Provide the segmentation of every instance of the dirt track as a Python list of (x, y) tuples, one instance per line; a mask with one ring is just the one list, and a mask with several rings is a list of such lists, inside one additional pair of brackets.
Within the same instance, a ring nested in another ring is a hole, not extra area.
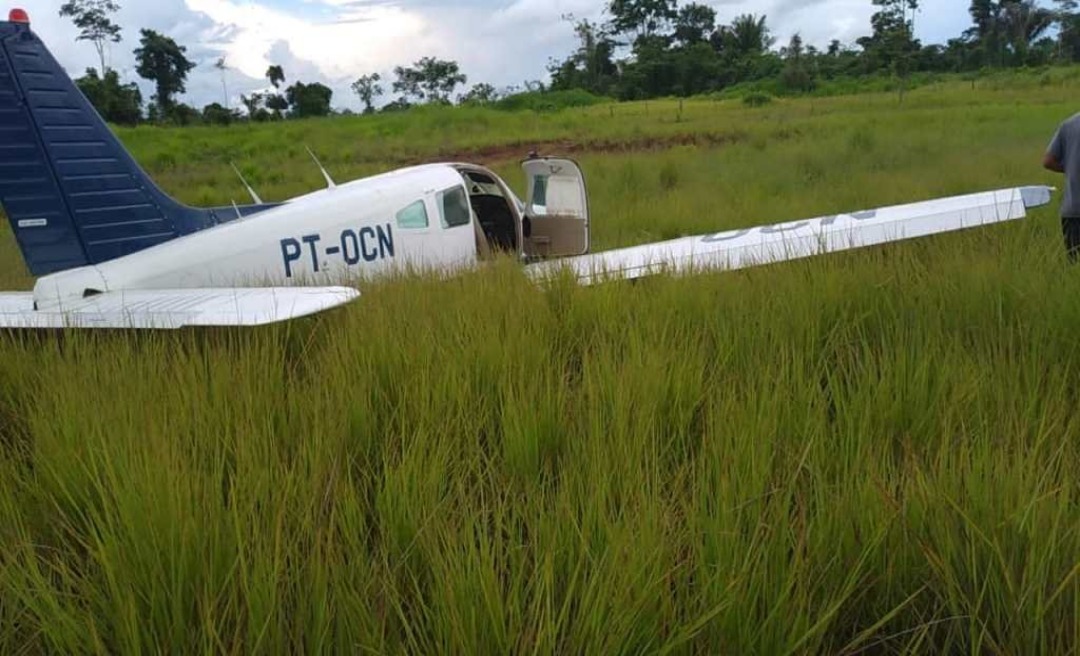
[(619, 140), (601, 140), (581, 141), (566, 139), (542, 141), (521, 141), (472, 149), (442, 151), (431, 157), (406, 159), (403, 163), (416, 164), (434, 160), (447, 161), (465, 161), (477, 163), (492, 163), (523, 159), (531, 152), (554, 155), (572, 155), (584, 153), (624, 153), (662, 150), (677, 146), (697, 146), (712, 147), (741, 142), (747, 138), (747, 134), (740, 132), (720, 133), (695, 133), (658, 136), (649, 136)]

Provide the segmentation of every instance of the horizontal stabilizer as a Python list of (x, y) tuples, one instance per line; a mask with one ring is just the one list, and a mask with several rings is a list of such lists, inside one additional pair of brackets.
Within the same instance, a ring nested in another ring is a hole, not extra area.
[(281, 288), (225, 288), (157, 290), (121, 290), (106, 292), (57, 307), (35, 310), (33, 293), (0, 293), (0, 328), (107, 328), (174, 329), (191, 326), (250, 326), (267, 324), (308, 315), (347, 303), (359, 296), (359, 291), (346, 287), (285, 287)]
[(540, 278), (567, 268), (585, 285), (608, 279), (630, 279), (666, 272), (681, 272), (710, 269), (732, 270), (808, 257), (1024, 218), (1027, 209), (1049, 203), (1052, 189), (1034, 186), (992, 191), (792, 222), (679, 239), (528, 265), (529, 275)]

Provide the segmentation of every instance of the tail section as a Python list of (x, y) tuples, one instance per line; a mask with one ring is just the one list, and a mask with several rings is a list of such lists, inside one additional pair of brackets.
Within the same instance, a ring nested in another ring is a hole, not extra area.
[[(14, 10), (9, 21), (0, 21), (0, 200), (31, 273), (38, 276), (70, 268), (103, 262), (236, 218), (236, 207), (199, 209), (180, 204), (158, 188), (133, 159), (31, 29), (24, 13)], [(274, 205), (255, 205), (238, 208), (246, 216)]]

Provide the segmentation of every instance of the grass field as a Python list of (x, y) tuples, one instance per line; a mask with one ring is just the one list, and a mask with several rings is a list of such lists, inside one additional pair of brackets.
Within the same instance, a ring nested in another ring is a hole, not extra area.
[[(1069, 654), (1080, 646), (1080, 351), (1080, 270), (1065, 264), (1053, 207), (1022, 222), (755, 270), (582, 289), (562, 280), (539, 292), (510, 261), (449, 281), (413, 277), (368, 285), (361, 301), (338, 311), (266, 329), (135, 333), (0, 334), (0, 653), (120, 653), (862, 653)], [(341, 180), (412, 161), (475, 155), (518, 183), (513, 155), (537, 144), (572, 149), (589, 177), (597, 248), (1020, 184), (1061, 183), (1037, 167), (1056, 122), (1074, 112), (1080, 80), (921, 87), (898, 106), (893, 94), (782, 101), (755, 110), (730, 101), (655, 102), (541, 114), (467, 110), (231, 128), (121, 130), (120, 135), (167, 190), (192, 203), (244, 200), (227, 164), (234, 159), (265, 197), (278, 199), (317, 187), (320, 176), (302, 149), (310, 145)], [(31, 284), (5, 227), (0, 280), (9, 289)]]

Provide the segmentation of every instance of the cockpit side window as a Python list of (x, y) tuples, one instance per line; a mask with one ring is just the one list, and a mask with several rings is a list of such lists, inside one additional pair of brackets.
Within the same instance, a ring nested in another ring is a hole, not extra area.
[(429, 227), (429, 221), (424, 201), (420, 200), (413, 203), (396, 213), (396, 218), (398, 227), (404, 229), (421, 229)]
[(504, 197), (504, 194), (499, 185), (492, 177), (481, 173), (470, 171), (465, 171), (463, 175), (467, 178), (470, 196), (487, 195), (499, 197)]
[(465, 189), (459, 185), (437, 193), (437, 203), (441, 214), (442, 226), (446, 228), (469, 225), (471, 211)]

